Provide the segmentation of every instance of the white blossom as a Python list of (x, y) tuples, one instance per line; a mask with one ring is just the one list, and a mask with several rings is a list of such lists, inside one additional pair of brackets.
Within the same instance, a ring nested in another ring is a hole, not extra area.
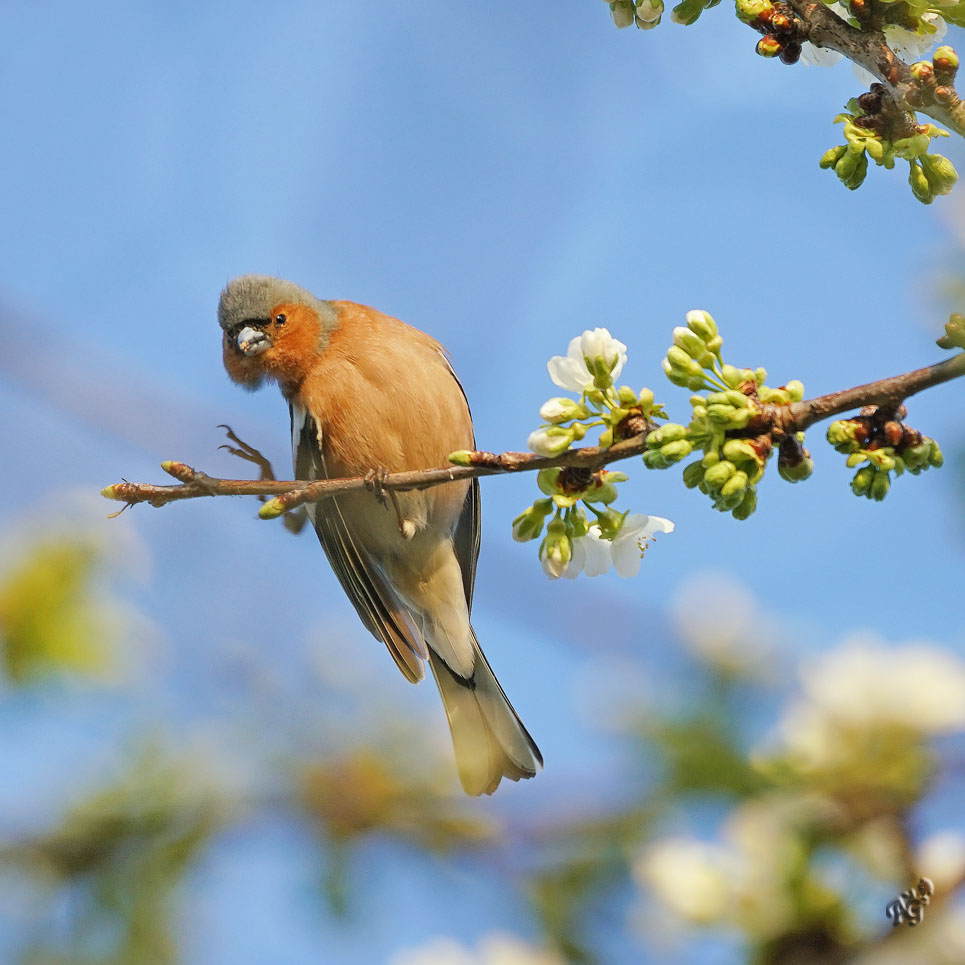
[(607, 329), (596, 328), (572, 339), (569, 344), (566, 356), (553, 356), (546, 365), (553, 383), (566, 390), (581, 394), (594, 386), (594, 376), (591, 372), (591, 367), (598, 366), (609, 372), (612, 380), (618, 377), (627, 359), (626, 345), (612, 337)]
[(639, 514), (628, 514), (617, 536), (612, 542), (612, 557), (614, 567), (619, 575), (624, 578), (634, 577), (638, 574), (644, 550), (656, 533), (671, 533), (674, 528), (674, 523), (664, 518)]

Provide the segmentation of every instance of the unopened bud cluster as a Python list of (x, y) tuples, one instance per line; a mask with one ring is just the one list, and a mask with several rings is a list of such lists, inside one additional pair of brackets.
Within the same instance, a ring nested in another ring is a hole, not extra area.
[(959, 65), (959, 59), (953, 48), (947, 45), (943, 45), (935, 49), (931, 61), (919, 61), (912, 64), (909, 68), (916, 84), (905, 94), (905, 98), (913, 107), (925, 107), (932, 104), (939, 104), (946, 107), (955, 107), (959, 100), (954, 84)]
[[(625, 473), (576, 467), (549, 467), (538, 472), (537, 483), (546, 498), (538, 499), (513, 521), (513, 538), (523, 543), (543, 536), (539, 554), (545, 572), (552, 578), (572, 577), (583, 571), (593, 576), (606, 571), (611, 561), (624, 576), (633, 570), (633, 555), (626, 559), (626, 546), (621, 549), (619, 564), (609, 545), (626, 537), (638, 550), (654, 532), (672, 530), (672, 524), (658, 517), (635, 516), (631, 533), (623, 531), (628, 512), (619, 513), (610, 506), (618, 497), (616, 485), (628, 479)], [(639, 392), (616, 382), (627, 360), (626, 346), (602, 328), (585, 331), (570, 341), (566, 355), (551, 358), (547, 366), (552, 381), (559, 387), (575, 394), (576, 398), (560, 396), (549, 399), (539, 408), (543, 424), (528, 436), (528, 447), (536, 454), (549, 457), (561, 456), (574, 442), (582, 440), (590, 430), (599, 430), (598, 446), (605, 449), (620, 440), (644, 434), (653, 427), (655, 418), (666, 418), (662, 406), (655, 403), (653, 391), (643, 387)]]
[(802, 43), (808, 38), (808, 24), (800, 18), (789, 4), (767, 0), (737, 0), (736, 10), (738, 18), (763, 35), (762, 39), (757, 43), (756, 52), (763, 57), (777, 57), (784, 63), (790, 65), (798, 62), (802, 51)]
[(937, 344), (942, 348), (950, 350), (956, 348), (965, 349), (965, 316), (957, 313), (953, 313), (945, 325), (945, 334), (937, 340)]
[(847, 466), (858, 468), (851, 482), (852, 489), (856, 495), (876, 500), (883, 500), (890, 489), (892, 472), (898, 477), (906, 470), (915, 475), (931, 467), (940, 467), (943, 463), (943, 457), (937, 443), (901, 421), (906, 415), (906, 408), (868, 406), (862, 409), (858, 417), (833, 422), (828, 429), (827, 438), (833, 447), (848, 456)]
[[(756, 509), (756, 487), (775, 448), (770, 429), (774, 421), (764, 417), (764, 406), (785, 406), (803, 399), (804, 385), (796, 380), (776, 388), (765, 385), (766, 370), (739, 369), (721, 361), (722, 338), (712, 317), (704, 311), (692, 311), (687, 314), (687, 326), (674, 328), (674, 342), (662, 364), (666, 374), (675, 385), (708, 392), (691, 396), (692, 418), (689, 426), (669, 423), (648, 434), (644, 462), (649, 468), (664, 469), (685, 459), (699, 449), (703, 457), (687, 465), (682, 474), (687, 488), (697, 488), (711, 498), (714, 508), (744, 520)], [(802, 447), (803, 433), (781, 443), (778, 465), (781, 477), (793, 483), (808, 478), (813, 468), (809, 453)]]
[(620, 514), (608, 507), (618, 496), (616, 484), (627, 480), (628, 476), (621, 472), (602, 470), (595, 472), (579, 468), (555, 467), (539, 471), (537, 478), (538, 487), (548, 497), (537, 500), (513, 521), (513, 538), (520, 543), (539, 538), (546, 524), (546, 535), (540, 547), (540, 559), (556, 554), (562, 566), (569, 562), (572, 541), (588, 535), (590, 526), (586, 510), (594, 515), (599, 537), (612, 540), (619, 532), (626, 513)]
[(918, 125), (914, 115), (897, 107), (894, 101), (886, 95), (885, 86), (877, 83), (859, 97), (849, 100), (846, 111), (837, 115), (834, 122), (843, 124), (845, 143), (829, 149), (820, 159), (820, 167), (832, 170), (847, 188), (854, 190), (862, 184), (867, 174), (869, 157), (879, 166), (892, 170), (897, 157), (909, 163), (909, 183), (914, 196), (923, 203), (930, 204), (936, 196), (949, 193), (959, 177), (953, 165), (944, 155), (927, 153), (931, 139), (950, 134), (932, 124)]
[[(612, 0), (609, 4), (612, 21), (620, 29), (635, 25), (638, 29), (647, 30), (657, 26), (660, 22), (665, 8), (662, 0)], [(721, 0), (683, 0), (672, 9), (672, 20), (676, 23), (687, 25), (694, 23), (703, 11), (717, 5)]]

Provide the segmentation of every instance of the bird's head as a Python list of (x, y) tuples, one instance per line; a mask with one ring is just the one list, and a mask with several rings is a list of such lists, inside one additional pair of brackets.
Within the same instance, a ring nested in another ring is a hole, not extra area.
[(337, 325), (336, 313), (331, 303), (320, 300), (306, 290), (288, 281), (270, 276), (249, 274), (237, 277), (227, 284), (220, 297), (218, 317), (223, 333), (223, 357), (225, 368), (232, 380), (251, 390), (258, 389), (266, 378), (277, 381), (286, 392), (295, 390), (328, 340), (331, 332)]

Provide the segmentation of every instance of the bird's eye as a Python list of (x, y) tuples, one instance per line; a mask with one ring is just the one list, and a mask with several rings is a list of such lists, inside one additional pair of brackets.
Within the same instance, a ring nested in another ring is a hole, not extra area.
[(287, 320), (287, 315), (280, 313), (274, 316), (274, 320), (276, 325), (280, 326), (284, 325)]

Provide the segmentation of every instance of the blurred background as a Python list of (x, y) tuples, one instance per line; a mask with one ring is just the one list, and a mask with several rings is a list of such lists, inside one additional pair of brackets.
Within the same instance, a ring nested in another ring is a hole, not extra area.
[[(501, 681), (545, 754), (545, 773), (481, 801), (461, 795), (436, 688), (409, 686), (358, 622), (310, 532), (295, 538), (247, 498), (137, 507), (112, 520), (98, 490), (117, 480), (167, 482), (158, 463), (177, 458), (217, 476), (248, 476), (252, 468), (219, 450), (225, 422), (288, 475), (288, 415), (277, 391), (243, 394), (223, 374), (215, 309), (224, 282), (245, 271), (280, 274), (323, 296), (368, 302), (433, 334), (449, 349), (473, 408), (481, 448), (521, 449), (552, 387), (544, 363), (585, 327), (606, 326), (630, 347), (624, 380), (653, 388), (674, 419), (686, 418), (688, 394), (665, 381), (658, 364), (686, 310), (703, 307), (719, 321), (729, 362), (769, 368), (771, 385), (800, 377), (812, 396), (933, 363), (948, 310), (962, 310), (964, 191), (923, 208), (896, 171), (873, 170), (861, 191), (849, 193), (816, 161), (838, 138), (831, 118), (861, 87), (848, 69), (789, 68), (752, 55), (756, 37), (721, 7), (690, 27), (616, 31), (600, 0), (550, 5), (384, 2), (2, 4), (0, 99), (7, 147), (0, 155), (0, 440), (0, 959), (3, 963), (521, 965), (581, 963), (959, 963), (965, 959), (965, 655), (961, 385), (948, 383), (911, 400), (908, 422), (943, 444), (946, 468), (898, 480), (883, 504), (854, 499), (843, 459), (810, 431), (816, 474), (794, 490), (769, 472), (755, 516), (739, 524), (666, 474), (632, 466), (621, 507), (675, 519), (678, 529), (649, 548), (639, 578), (547, 582), (531, 545), (512, 543), (509, 522), (536, 494), (531, 477), (487, 478), (474, 624)], [(919, 928), (891, 928), (884, 906), (926, 874), (937, 890)], [(965, 151), (945, 142), (961, 170)]]

